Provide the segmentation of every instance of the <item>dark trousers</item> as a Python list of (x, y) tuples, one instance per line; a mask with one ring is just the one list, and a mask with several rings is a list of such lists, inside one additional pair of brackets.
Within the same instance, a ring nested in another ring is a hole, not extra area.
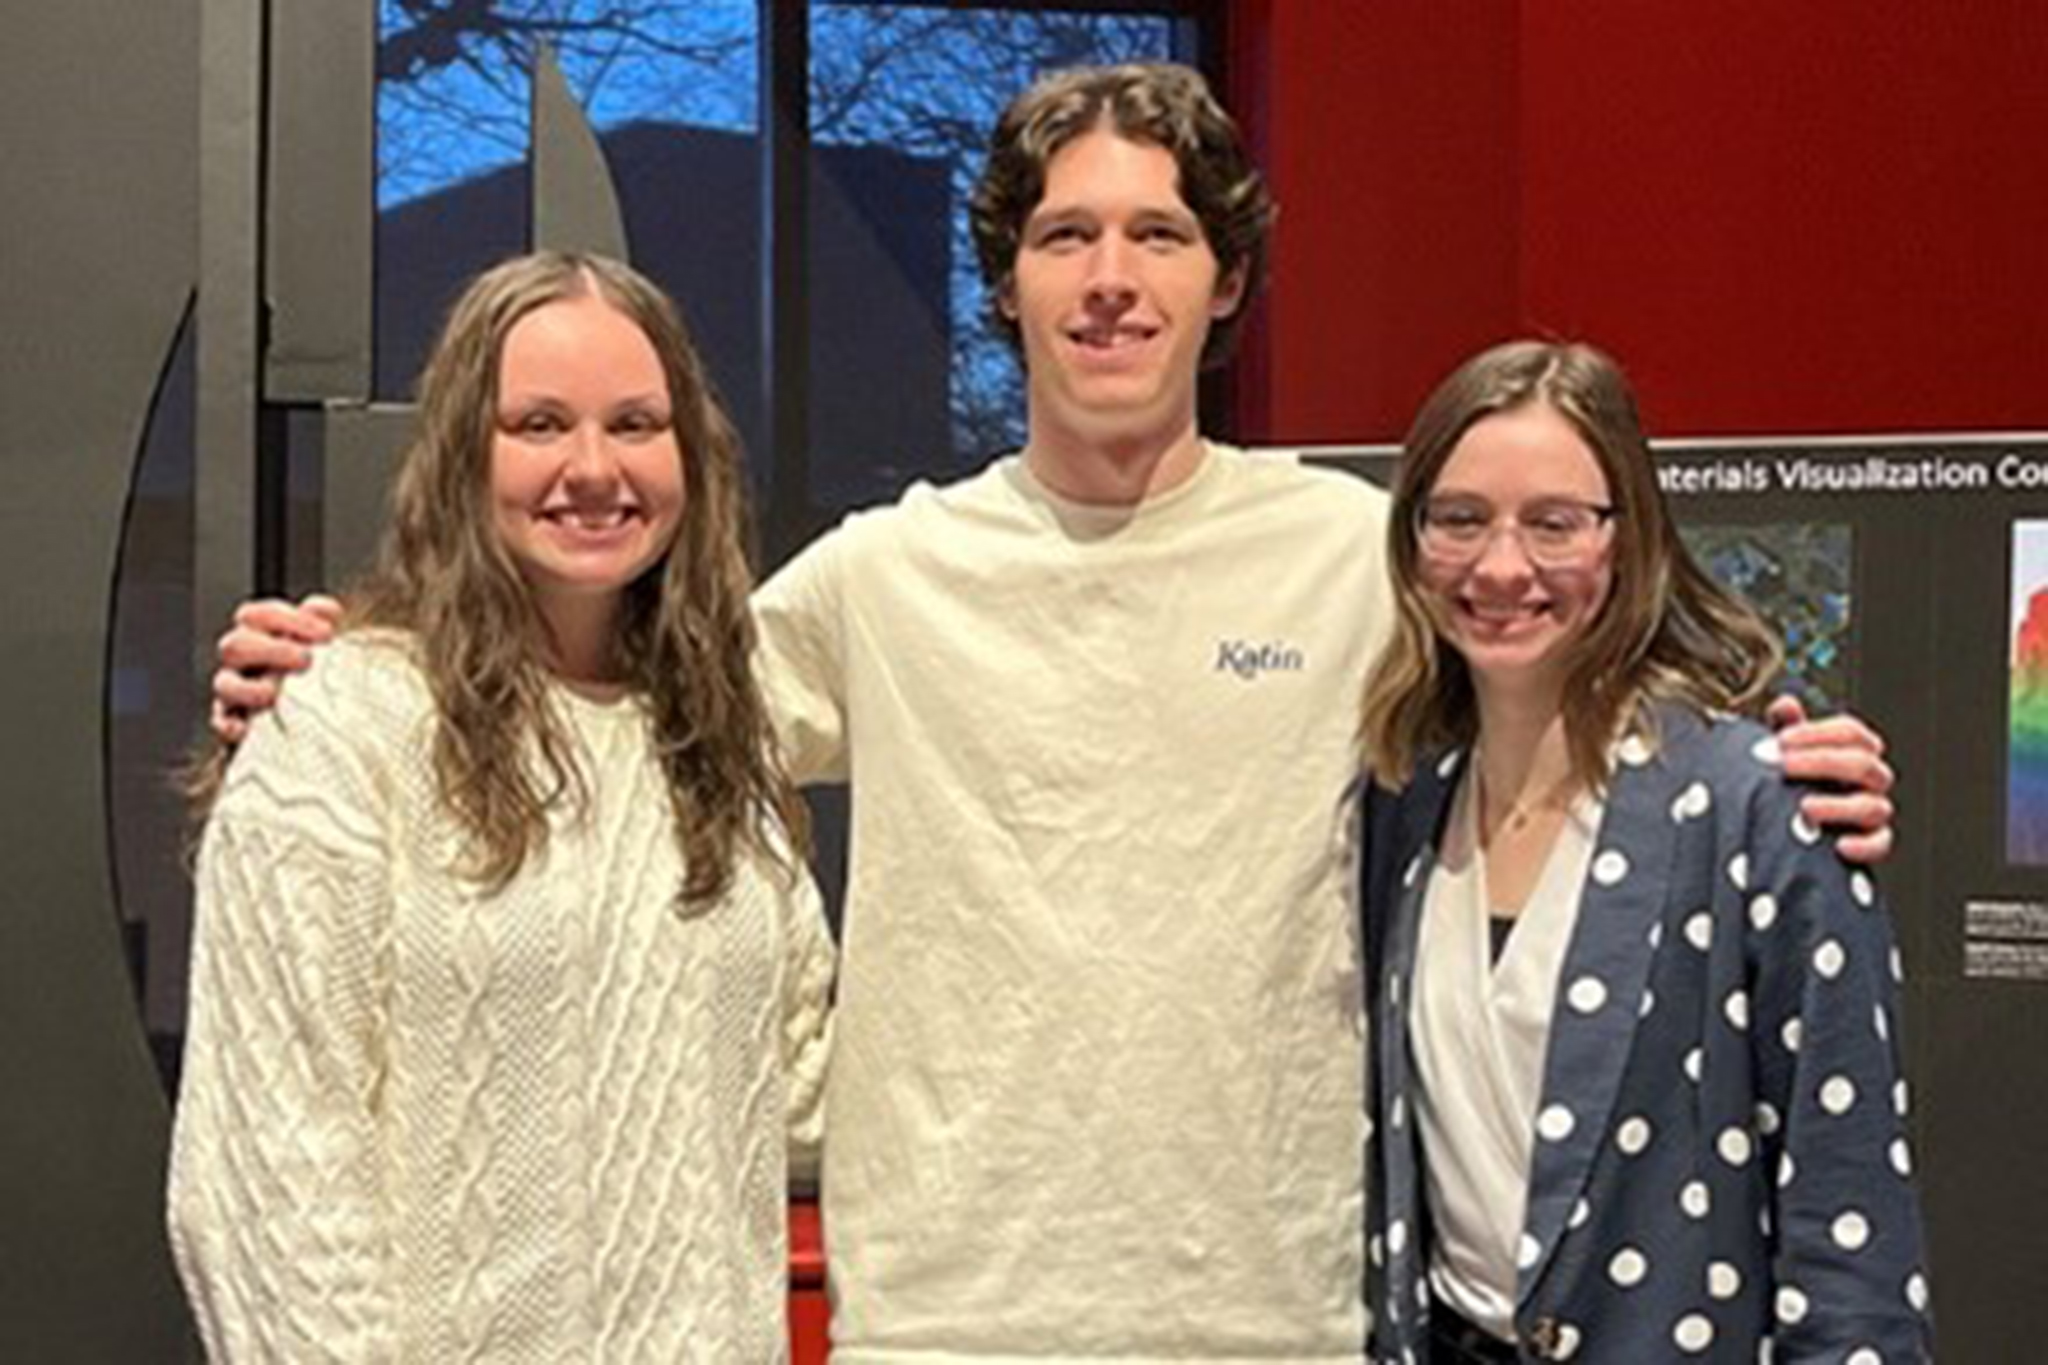
[(1470, 1322), (1440, 1301), (1431, 1305), (1429, 1319), (1430, 1357), (1433, 1365), (1514, 1365), (1521, 1358), (1517, 1348)]

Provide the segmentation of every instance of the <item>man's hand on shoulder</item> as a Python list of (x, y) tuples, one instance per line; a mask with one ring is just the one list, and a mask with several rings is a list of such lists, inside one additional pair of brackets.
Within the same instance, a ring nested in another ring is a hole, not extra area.
[(1798, 699), (1788, 695), (1773, 700), (1766, 717), (1776, 732), (1787, 776), (1831, 788), (1805, 796), (1801, 808), (1812, 823), (1836, 833), (1838, 849), (1845, 859), (1872, 865), (1887, 859), (1894, 841), (1892, 790), (1896, 776), (1884, 758), (1884, 737), (1858, 717), (1846, 713), (1810, 720)]
[(210, 724), (215, 735), (230, 746), (242, 741), (254, 716), (276, 705), (284, 676), (309, 668), (316, 647), (333, 639), (342, 610), (341, 603), (332, 597), (314, 593), (296, 604), (280, 599), (258, 599), (242, 603), (236, 610), (232, 627), (216, 642), (219, 668), (214, 675)]

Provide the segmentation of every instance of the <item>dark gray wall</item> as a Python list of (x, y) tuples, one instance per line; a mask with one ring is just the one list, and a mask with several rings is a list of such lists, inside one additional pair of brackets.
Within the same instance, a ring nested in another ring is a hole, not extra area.
[(8, 733), (0, 780), (6, 875), (0, 878), (0, 1238), (0, 1360), (150, 1362), (185, 1359), (188, 1335), (161, 1227), (167, 1105), (148, 1056), (122, 958), (110, 872), (103, 756), (108, 624), (123, 512), (152, 397), (194, 279), (199, 0), (79, 0), (22, 17), (0, 45), (0, 127), (5, 127), (0, 222), (0, 463), (8, 487), (0, 508), (0, 721)]

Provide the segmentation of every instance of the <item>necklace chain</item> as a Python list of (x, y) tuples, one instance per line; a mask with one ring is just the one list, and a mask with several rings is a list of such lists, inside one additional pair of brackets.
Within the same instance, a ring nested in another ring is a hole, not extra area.
[(1569, 808), (1568, 795), (1573, 785), (1569, 775), (1554, 780), (1533, 798), (1509, 802), (1504, 809), (1496, 809), (1493, 795), (1485, 781), (1483, 765), (1474, 765), (1478, 776), (1479, 810), (1482, 834), (1503, 832), (1519, 835), (1536, 823), (1539, 816), (1560, 814)]

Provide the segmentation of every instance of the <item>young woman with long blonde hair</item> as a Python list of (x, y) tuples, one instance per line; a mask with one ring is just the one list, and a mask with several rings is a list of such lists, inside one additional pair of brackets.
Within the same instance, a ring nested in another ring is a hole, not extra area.
[(783, 1353), (787, 1136), (812, 1124), (823, 1053), (831, 950), (802, 860), (802, 823), (752, 676), (742, 480), (736, 440), (673, 304), (630, 268), (595, 257), (541, 253), (486, 271), (456, 303), (422, 379), (418, 432), (398, 474), (382, 557), (348, 604), (342, 637), (249, 734), (213, 797), (199, 855), (191, 1017), (168, 1200), (175, 1251), (209, 1351), (215, 1360), (779, 1360)]

